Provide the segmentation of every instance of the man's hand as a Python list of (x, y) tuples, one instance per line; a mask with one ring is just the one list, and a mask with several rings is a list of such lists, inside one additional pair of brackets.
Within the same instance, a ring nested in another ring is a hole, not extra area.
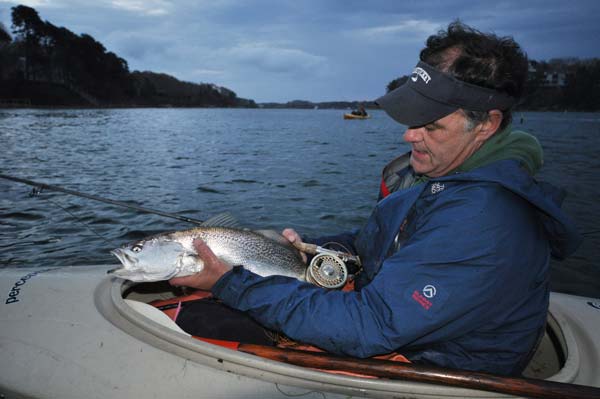
[[(293, 244), (296, 243), (302, 243), (302, 240), (299, 234), (294, 230), (290, 228), (287, 228), (282, 231), (282, 235), (289, 241)], [(305, 253), (300, 251), (300, 254), (304, 263), (306, 263), (308, 259), (306, 254)]]
[(197, 273), (189, 276), (172, 278), (169, 282), (171, 285), (180, 286), (185, 286), (203, 290), (210, 290), (222, 275), (233, 268), (218, 258), (211, 249), (207, 246), (205, 242), (199, 239), (195, 239), (193, 243), (199, 258), (203, 261), (204, 269)]

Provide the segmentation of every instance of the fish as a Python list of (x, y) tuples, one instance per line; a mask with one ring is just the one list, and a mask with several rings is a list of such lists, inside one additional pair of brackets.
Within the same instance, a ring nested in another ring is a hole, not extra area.
[(198, 238), (203, 240), (216, 256), (231, 266), (241, 265), (245, 268), (261, 276), (282, 275), (305, 281), (307, 266), (303, 261), (299, 251), (294, 248), (284, 237), (273, 231), (256, 231), (234, 227), (214, 226), (201, 226), (191, 229), (159, 234), (128, 244), (110, 252), (121, 261), (122, 267), (111, 271), (114, 276), (136, 282), (149, 282), (166, 280), (176, 277), (191, 275), (201, 271), (204, 266), (193, 246), (194, 239)]

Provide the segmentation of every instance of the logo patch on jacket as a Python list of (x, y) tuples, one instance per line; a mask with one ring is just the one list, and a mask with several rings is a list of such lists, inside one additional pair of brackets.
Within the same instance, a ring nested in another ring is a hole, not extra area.
[(412, 299), (413, 299), (422, 306), (425, 310), (429, 310), (433, 304), (432, 303), (424, 294), (416, 290), (414, 290), (412, 295)]
[(405, 298), (420, 308), (424, 314), (436, 313), (441, 308), (450, 295), (438, 284), (433, 283), (424, 279), (420, 279), (419, 281), (416, 281), (411, 284), (409, 290), (406, 291)]

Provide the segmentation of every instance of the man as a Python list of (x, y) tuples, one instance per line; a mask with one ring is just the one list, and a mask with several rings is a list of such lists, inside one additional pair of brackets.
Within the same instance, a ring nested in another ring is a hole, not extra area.
[(361, 116), (367, 116), (367, 113), (365, 109), (363, 103), (359, 104), (358, 109), (352, 111), (351, 114)]
[[(195, 244), (206, 269), (197, 275), (170, 280), (174, 284), (210, 290), (227, 305), (245, 312), (263, 325), (298, 340), (335, 353), (364, 357), (399, 351), (413, 362), (510, 375), (522, 373), (544, 331), (549, 297), (549, 254), (562, 258), (575, 250), (581, 241), (572, 223), (559, 209), (561, 194), (550, 186), (539, 184), (531, 177), (541, 165), (541, 149), (536, 139), (526, 133), (510, 131), (510, 110), (522, 93), (527, 71), (527, 58), (512, 39), (484, 34), (455, 21), (446, 31), (430, 37), (421, 53), (421, 59), (407, 83), (376, 101), (394, 119), (409, 127), (403, 135), (412, 150), (389, 164), (384, 170), (380, 200), (362, 230), (312, 241), (319, 244), (333, 239), (354, 250), (362, 259), (363, 269), (356, 279), (356, 291), (329, 291), (285, 277), (260, 277), (244, 269), (223, 264), (202, 241)], [(301, 240), (296, 232), (287, 228), (283, 233), (290, 241)]]

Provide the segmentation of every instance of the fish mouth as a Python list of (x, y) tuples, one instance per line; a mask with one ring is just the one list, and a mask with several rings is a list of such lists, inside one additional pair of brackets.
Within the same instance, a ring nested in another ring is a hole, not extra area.
[(111, 251), (110, 253), (117, 257), (118, 259), (126, 269), (133, 267), (137, 263), (137, 259), (136, 259), (129, 254), (126, 250), (121, 248), (117, 248), (117, 249)]

